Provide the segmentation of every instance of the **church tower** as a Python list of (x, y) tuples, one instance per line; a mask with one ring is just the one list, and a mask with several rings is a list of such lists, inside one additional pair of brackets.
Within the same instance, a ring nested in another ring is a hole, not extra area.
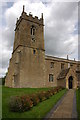
[(14, 47), (13, 48), (12, 58), (10, 60), (8, 71), (7, 77), (6, 78), (5, 85), (9, 87), (21, 87), (19, 88), (26, 87), (45, 87), (45, 57), (44, 40), (44, 31), (43, 16), (43, 12), (40, 19), (39, 20), (37, 16), (33, 17), (31, 13), (30, 12), (28, 16), (27, 14), (24, 10), (24, 6), (23, 5), (23, 10), (21, 15), (19, 19), (17, 19), (15, 31)]

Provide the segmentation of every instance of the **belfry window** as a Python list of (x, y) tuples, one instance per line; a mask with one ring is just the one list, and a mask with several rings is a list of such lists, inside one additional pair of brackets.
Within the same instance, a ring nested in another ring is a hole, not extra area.
[(31, 35), (35, 35), (35, 28), (32, 24), (31, 31)]
[(35, 29), (33, 27), (33, 35), (35, 35)]
[(53, 82), (53, 74), (49, 74), (49, 82)]

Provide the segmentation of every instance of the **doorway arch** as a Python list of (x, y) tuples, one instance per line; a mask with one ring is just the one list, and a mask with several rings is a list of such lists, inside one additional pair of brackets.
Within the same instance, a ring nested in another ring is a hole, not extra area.
[(73, 77), (71, 75), (68, 80), (68, 88), (71, 89), (73, 88)]

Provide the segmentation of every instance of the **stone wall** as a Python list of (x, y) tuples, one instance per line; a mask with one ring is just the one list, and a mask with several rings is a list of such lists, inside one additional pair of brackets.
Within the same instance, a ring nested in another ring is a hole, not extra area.
[[(49, 87), (60, 86), (58, 85), (65, 87), (66, 87), (66, 83), (65, 80), (67, 79), (57, 80), (57, 78), (58, 76), (62, 70), (65, 69), (69, 68), (73, 70), (74, 72), (75, 70), (75, 74), (74, 75), (72, 71), (71, 71), (73, 75), (74, 76), (76, 76), (77, 62), (73, 60), (74, 61), (65, 59), (49, 56), (47, 56), (45, 57), (46, 67), (46, 86)], [(52, 74), (54, 78), (53, 82), (49, 82), (49, 74)], [(52, 69), (51, 66), (52, 61), (54, 63), (54, 67)], [(61, 68), (61, 64), (64, 64), (64, 68), (63, 69)], [(71, 73), (68, 73), (69, 77), (71, 74)], [(76, 79), (77, 81), (77, 78)]]
[[(66, 69), (70, 67), (72, 69), (76, 72), (77, 67), (78, 63), (77, 61), (73, 60), (71, 60), (60, 58), (50, 56), (46, 56), (45, 54), (44, 41), (44, 26), (43, 21), (44, 23), (43, 17), (43, 13), (42, 16), (39, 20), (37, 16), (33, 17), (30, 13), (29, 16), (23, 11), (19, 19), (20, 20), (17, 20), (15, 31), (14, 45), (13, 50), (12, 57), (10, 60), (7, 77), (6, 78), (5, 86), (12, 87), (21, 87), (19, 88), (26, 87), (32, 87), (36, 88), (41, 87), (52, 87), (56, 86), (61, 85), (65, 86), (65, 80), (61, 80), (58, 82), (57, 78), (60, 73), (62, 69)], [(31, 33), (31, 29), (33, 26), (35, 30), (35, 34), (33, 36)], [(53, 75), (53, 81), (49, 81), (49, 76), (50, 74)], [(74, 74), (75, 79), (77, 82), (76, 74)], [(55, 66), (51, 67), (51, 63), (55, 64), (53, 65)], [(76, 87), (76, 83), (75, 81), (75, 86), (73, 87)], [(68, 75), (71, 74), (70, 72)], [(79, 66), (80, 68), (80, 65)], [(72, 73), (73, 75), (73, 72)], [(67, 79), (66, 80), (67, 82)]]
[(45, 66), (44, 55), (44, 51), (42, 52), (41, 50), (35, 49), (36, 51), (34, 55), (33, 50), (33, 48), (24, 47), (22, 51), (21, 52), (21, 56), (20, 71), (20, 87), (35, 87), (33, 88), (37, 87), (35, 88), (40, 87), (44, 87), (45, 83), (44, 79), (45, 81), (44, 74)]

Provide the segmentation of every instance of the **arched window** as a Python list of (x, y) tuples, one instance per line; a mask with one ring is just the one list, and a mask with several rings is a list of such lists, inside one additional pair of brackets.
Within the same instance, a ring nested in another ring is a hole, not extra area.
[(35, 35), (35, 28), (32, 24), (31, 31), (31, 35)]

